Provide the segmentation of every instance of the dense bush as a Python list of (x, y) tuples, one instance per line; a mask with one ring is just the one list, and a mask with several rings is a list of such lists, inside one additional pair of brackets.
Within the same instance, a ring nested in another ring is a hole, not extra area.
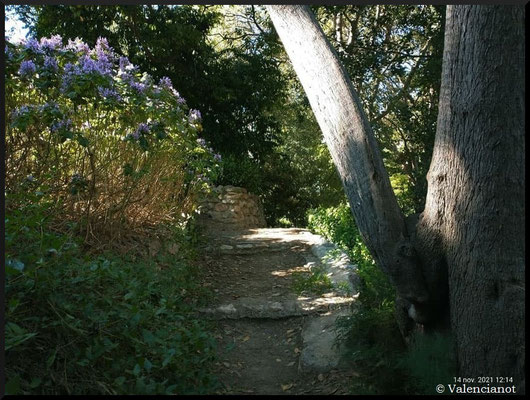
[(164, 220), (188, 218), (193, 209), (193, 197), (215, 174), (219, 156), (215, 155), (197, 135), (201, 128), (199, 111), (189, 109), (168, 78), (163, 78), (156, 84), (148, 74), (142, 73), (124, 57), (119, 57), (102, 37), (92, 49), (78, 39), (70, 40), (65, 46), (59, 35), (39, 40), (31, 39), (18, 46), (6, 44), (6, 193), (15, 193), (27, 189), (41, 192), (57, 206), (57, 212), (62, 212), (85, 229), (88, 238), (95, 240), (102, 232), (94, 233), (95, 229), (104, 229), (111, 241), (127, 227)]
[[(5, 249), (6, 263), (6, 389), (9, 394), (165, 394), (206, 393), (217, 385), (208, 370), (214, 356), (215, 344), (205, 323), (192, 317), (195, 304), (206, 296), (197, 282), (198, 271), (192, 266), (186, 222), (193, 210), (196, 193), (207, 189), (216, 172), (220, 159), (197, 134), (201, 130), (199, 110), (191, 110), (166, 77), (155, 83), (149, 75), (143, 74), (124, 57), (120, 57), (100, 38), (93, 50), (79, 40), (70, 40), (65, 45), (60, 37), (32, 39), (18, 46), (6, 44), (6, 188)], [(153, 239), (151, 232), (164, 233), (165, 242), (174, 245), (148, 257), (138, 257)], [(127, 256), (120, 256), (115, 250), (120, 243)], [(122, 240), (127, 233), (134, 240), (132, 244)]]
[(85, 256), (80, 250), (80, 241), (72, 236), (53, 232), (48, 227), (54, 205), (37, 196), (28, 199), (23, 207), (10, 213), (6, 221), (6, 363), (7, 393), (14, 394), (112, 394), (118, 393), (155, 394), (205, 393), (216, 385), (208, 369), (214, 354), (215, 344), (204, 323), (189, 316), (191, 308), (203, 292), (196, 282), (196, 271), (187, 264), (187, 252), (183, 247), (177, 256), (167, 253), (147, 259), (136, 259), (119, 257), (110, 253), (97, 256)]

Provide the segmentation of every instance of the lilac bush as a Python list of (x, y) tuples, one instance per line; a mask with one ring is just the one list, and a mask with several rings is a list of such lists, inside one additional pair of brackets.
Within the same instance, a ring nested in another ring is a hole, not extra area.
[[(120, 207), (121, 216), (128, 211), (148, 215), (167, 213), (174, 215), (189, 215), (193, 207), (190, 199), (197, 193), (208, 188), (210, 182), (215, 176), (220, 158), (198, 135), (201, 130), (201, 111), (188, 108), (186, 103), (167, 76), (157, 82), (147, 73), (143, 73), (125, 57), (116, 54), (105, 38), (99, 38), (93, 49), (78, 38), (65, 40), (57, 35), (48, 38), (29, 39), (17, 46), (8, 43), (5, 50), (6, 68), (6, 159), (7, 170), (6, 190), (12, 190), (29, 174), (46, 186), (49, 195), (77, 204), (73, 209), (85, 209), (87, 214), (103, 214), (109, 218), (113, 215), (108, 210), (130, 201), (131, 207)], [(175, 195), (186, 192), (186, 198)], [(180, 204), (175, 204), (175, 198), (179, 198)], [(34, 157), (23, 156), (32, 153)]]

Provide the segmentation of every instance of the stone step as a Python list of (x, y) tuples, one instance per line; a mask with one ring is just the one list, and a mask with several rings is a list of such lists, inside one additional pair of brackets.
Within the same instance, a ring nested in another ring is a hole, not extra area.
[(337, 346), (336, 341), (337, 336), (336, 325), (337, 318), (351, 315), (351, 310), (344, 309), (335, 310), (325, 315), (321, 315), (306, 322), (302, 330), (302, 350), (300, 354), (298, 369), (303, 372), (309, 371), (326, 372), (332, 369), (339, 368), (343, 365), (341, 357), (344, 353), (344, 344)]
[(244, 254), (253, 254), (261, 252), (272, 252), (283, 251), (295, 247), (292, 243), (270, 242), (249, 243), (241, 242), (234, 243), (228, 242), (228, 243), (208, 245), (202, 248), (206, 253), (221, 254), (233, 254), (237, 255)]
[(226, 303), (215, 307), (205, 308), (199, 310), (202, 316), (212, 319), (231, 319), (258, 318), (277, 319), (282, 318), (297, 317), (305, 315), (316, 315), (340, 309), (346, 308), (354, 302), (356, 298), (348, 297), (343, 297), (339, 295), (330, 294), (325, 297), (303, 297), (301, 296), (296, 299), (284, 299), (272, 300), (261, 298), (240, 298), (230, 303)]

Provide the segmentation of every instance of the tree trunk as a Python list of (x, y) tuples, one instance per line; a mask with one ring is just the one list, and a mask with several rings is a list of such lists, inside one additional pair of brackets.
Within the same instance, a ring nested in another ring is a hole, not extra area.
[(437, 131), (428, 180), (428, 191), (425, 209), (418, 222), (416, 247), (424, 265), (428, 262), (431, 268), (423, 268), (431, 300), (442, 304), (448, 293), (451, 325), (457, 344), (460, 375), (467, 377), (489, 376), (496, 377), (511, 376), (524, 386), (525, 315), (524, 310), (525, 283), (524, 268), (524, 32), (524, 10), (522, 6), (448, 6), (447, 11), (443, 67)]
[(374, 137), (353, 87), (329, 42), (306, 6), (278, 5), (266, 7), (307, 95), (342, 181), (360, 232), (378, 265), (389, 275), (399, 294), (397, 314), (438, 329), (448, 317), (456, 338), (460, 377), (483, 377), (513, 377), (518, 392), (524, 391), (524, 104), (524, 12), (521, 6), (448, 6), (438, 128), (431, 166), (428, 176), (429, 187), (425, 209), (416, 224), (413, 220), (405, 221), (396, 201)]
[(306, 93), (340, 176), (359, 230), (369, 250), (377, 263), (390, 278), (400, 296), (410, 301), (421, 303), (427, 299), (427, 292), (409, 243), (404, 218), (395, 198), (376, 140), (350, 80), (328, 40), (307, 6), (289, 5), (267, 6), (268, 11)]

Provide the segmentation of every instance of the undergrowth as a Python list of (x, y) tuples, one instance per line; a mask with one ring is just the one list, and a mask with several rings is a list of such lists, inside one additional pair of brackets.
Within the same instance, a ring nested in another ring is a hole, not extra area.
[(359, 376), (352, 381), (350, 389), (352, 394), (433, 394), (436, 384), (450, 382), (455, 373), (454, 346), (450, 336), (438, 334), (434, 335), (416, 335), (411, 346), (406, 347), (394, 317), (394, 305), (395, 291), (388, 279), (376, 265), (363, 242), (348, 205), (344, 202), (337, 207), (315, 209), (310, 211), (308, 215), (309, 227), (312, 231), (325, 237), (345, 250), (353, 262), (357, 265), (361, 283), (358, 298), (354, 304), (355, 308), (351, 315), (338, 318), (337, 325), (338, 340), (346, 345), (345, 360), (350, 363)]
[(163, 249), (151, 257), (122, 255), (109, 251), (89, 255), (83, 248), (82, 241), (68, 232), (54, 232), (50, 227), (55, 206), (38, 195), (27, 195), (25, 203), (18, 199), (16, 209), (7, 208), (5, 221), (6, 265), (5, 353), (6, 365), (6, 390), (8, 394), (197, 394), (213, 392), (218, 384), (209, 370), (214, 357), (215, 343), (207, 323), (193, 316), (193, 309), (207, 297), (197, 279), (198, 272), (191, 261), (194, 249), (184, 231), (172, 238), (179, 244), (179, 250), (175, 255)]
[(299, 295), (307, 293), (307, 292), (319, 295), (328, 292), (333, 289), (333, 285), (330, 279), (327, 275), (326, 269), (322, 266), (315, 266), (309, 273), (305, 272), (293, 272), (293, 290)]

